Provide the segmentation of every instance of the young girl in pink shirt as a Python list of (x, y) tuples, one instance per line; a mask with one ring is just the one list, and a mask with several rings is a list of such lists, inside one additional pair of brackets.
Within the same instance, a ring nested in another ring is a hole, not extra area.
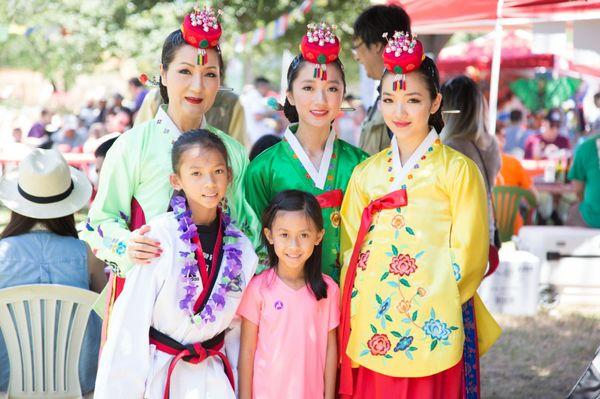
[(334, 398), (337, 366), (337, 350), (336, 329), (339, 323), (339, 287), (330, 277), (321, 273), (321, 244), (324, 232), (321, 209), (315, 197), (308, 193), (296, 190), (287, 190), (279, 193), (263, 214), (264, 238), (268, 251), (271, 268), (251, 280), (237, 313), (242, 317), (241, 345), (239, 363), (239, 399), (265, 399), (278, 398), (297, 399)]

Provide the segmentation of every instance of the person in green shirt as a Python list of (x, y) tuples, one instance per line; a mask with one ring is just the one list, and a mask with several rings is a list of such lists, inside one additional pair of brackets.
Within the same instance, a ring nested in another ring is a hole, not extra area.
[(270, 202), (278, 192), (289, 189), (303, 190), (316, 196), (321, 206), (325, 223), (325, 234), (322, 245), (322, 271), (338, 282), (340, 275), (339, 251), (340, 239), (339, 231), (340, 217), (339, 211), (344, 192), (354, 167), (368, 157), (367, 153), (338, 138), (331, 126), (334, 120), (339, 114), (345, 90), (345, 80), (342, 62), (336, 57), (326, 65), (326, 74), (323, 78), (321, 65), (307, 60), (309, 51), (305, 47), (300, 55), (295, 57), (288, 70), (287, 76), (288, 92), (283, 111), (291, 124), (285, 132), (283, 140), (254, 158), (250, 164), (245, 178), (247, 199), (257, 215), (261, 215)]
[(580, 202), (572, 206), (569, 212), (566, 224), (570, 225), (586, 227), (600, 228), (600, 133), (591, 137), (581, 144), (575, 153), (574, 160), (570, 170), (569, 169), (568, 177), (573, 183)]
[(220, 51), (217, 44), (205, 49), (199, 49), (197, 44), (190, 44), (189, 39), (182, 30), (176, 30), (165, 39), (161, 58), (160, 91), (165, 104), (159, 108), (154, 119), (136, 126), (119, 137), (106, 156), (100, 176), (98, 192), (90, 210), (82, 238), (89, 243), (95, 255), (110, 266), (114, 276), (109, 283), (110, 305), (116, 299), (124, 283), (123, 279), (134, 264), (145, 264), (162, 253), (159, 243), (146, 237), (149, 228), (145, 223), (154, 217), (167, 211), (173, 192), (168, 177), (172, 173), (171, 158), (172, 143), (183, 133), (196, 128), (205, 128), (220, 137), (227, 150), (233, 174), (233, 179), (222, 207), (253, 242), (256, 247), (259, 242), (259, 222), (253, 210), (245, 200), (243, 182), (246, 169), (249, 162), (244, 146), (227, 134), (207, 124), (205, 114), (213, 105), (220, 83)]

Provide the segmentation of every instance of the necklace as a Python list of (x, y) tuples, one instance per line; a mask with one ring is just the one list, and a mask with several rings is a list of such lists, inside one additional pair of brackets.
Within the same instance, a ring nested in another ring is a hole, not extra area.
[[(197, 229), (191, 217), (191, 212), (188, 208), (186, 199), (181, 196), (175, 196), (171, 201), (171, 206), (175, 217), (178, 223), (179, 238), (188, 250), (179, 252), (179, 259), (181, 267), (180, 277), (184, 283), (184, 290), (183, 297), (179, 302), (179, 308), (188, 314), (194, 324), (198, 324), (216, 321), (215, 312), (224, 309), (226, 302), (226, 294), (233, 291), (238, 292), (242, 290), (243, 281), (242, 272), (241, 251), (239, 247), (239, 239), (242, 235), (232, 224), (229, 216), (224, 212), (220, 212), (223, 232), (222, 238), (224, 267), (219, 281), (215, 285), (209, 294), (210, 282), (206, 281), (198, 297), (198, 285), (194, 280), (199, 262), (194, 255), (199, 246), (194, 242), (199, 242)], [(216, 274), (216, 263), (213, 270)]]

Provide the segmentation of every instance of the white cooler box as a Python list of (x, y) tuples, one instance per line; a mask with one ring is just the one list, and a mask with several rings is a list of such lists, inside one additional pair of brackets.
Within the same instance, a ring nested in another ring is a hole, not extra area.
[(514, 250), (512, 243), (506, 243), (500, 251), (500, 263), (498, 269), (490, 276), (484, 279), (478, 290), (480, 297), (491, 312), (515, 315), (536, 315), (539, 299), (539, 286), (540, 260), (535, 256), (527, 252)]
[(532, 253), (541, 260), (540, 284), (543, 286), (550, 285), (557, 288), (561, 304), (581, 306), (591, 306), (600, 308), (600, 229), (595, 229), (560, 226), (525, 226), (520, 229), (517, 241), (517, 249)]

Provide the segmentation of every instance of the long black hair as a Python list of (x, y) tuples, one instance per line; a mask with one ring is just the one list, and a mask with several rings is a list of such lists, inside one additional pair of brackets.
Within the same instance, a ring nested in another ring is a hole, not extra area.
[[(163, 44), (161, 56), (161, 63), (164, 70), (166, 71), (173, 60), (178, 49), (187, 44), (180, 29), (176, 30), (168, 35)], [(168, 104), (169, 100), (168, 96), (167, 87), (162, 82), (162, 77), (159, 77), (159, 90), (164, 103)], [(221, 74), (221, 82), (225, 78), (222, 76), (224, 69), (224, 63), (221, 51), (219, 46), (215, 47), (218, 58), (220, 74)]]
[[(313, 222), (319, 231), (323, 229), (323, 219), (320, 205), (316, 199), (312, 194), (298, 190), (285, 190), (278, 193), (264, 212), (262, 217), (263, 227), (271, 230), (274, 221), (279, 211), (303, 211)], [(318, 301), (319, 300), (327, 297), (327, 283), (324, 281), (321, 270), (322, 242), (316, 245), (312, 254), (305, 263), (305, 281), (312, 291)], [(266, 238), (263, 231), (263, 241), (266, 246), (268, 251), (269, 261), (271, 267), (276, 267), (278, 263), (278, 258), (275, 252), (274, 247)]]
[[(434, 61), (430, 57), (425, 57), (420, 67), (411, 73), (416, 73), (421, 75), (425, 83), (431, 100), (433, 101), (440, 92), (440, 82), (438, 69)], [(428, 121), (428, 125), (433, 127), (439, 135), (444, 127), (444, 122), (442, 116), (442, 103), (435, 113), (430, 115)], [(390, 73), (386, 70), (382, 78), (382, 81)]]
[(38, 219), (25, 216), (12, 211), (11, 214), (10, 220), (5, 228), (0, 235), (0, 239), (21, 235), (30, 232), (33, 227), (38, 223), (44, 226), (49, 231), (57, 235), (78, 238), (74, 216), (73, 214), (57, 218), (47, 219)]
[[(309, 62), (299, 53), (291, 62), (287, 72), (287, 91), (291, 93), (293, 83), (296, 79), (302, 66)], [(296, 123), (300, 120), (295, 106), (292, 105), (286, 97), (283, 109), (284, 114), (290, 123)], [(346, 84), (344, 67), (340, 59), (338, 58), (327, 66), (334, 65), (340, 70), (345, 94), (346, 90)]]

